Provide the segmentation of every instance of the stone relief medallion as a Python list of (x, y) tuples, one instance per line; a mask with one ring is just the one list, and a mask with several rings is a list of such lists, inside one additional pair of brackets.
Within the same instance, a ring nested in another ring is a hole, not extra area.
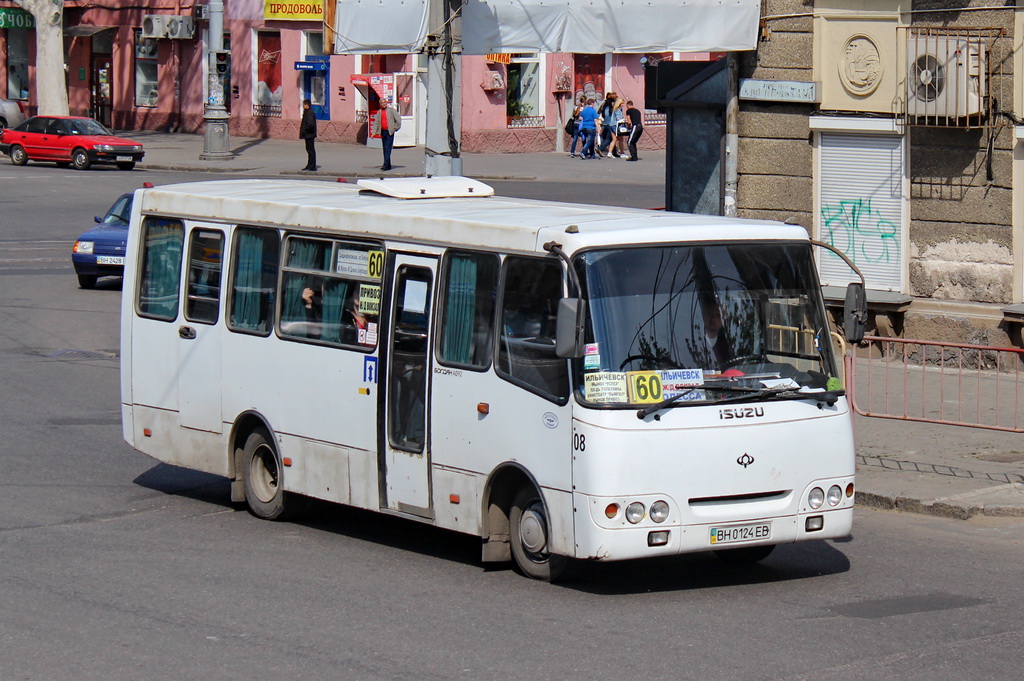
[(854, 34), (845, 43), (838, 61), (840, 79), (843, 85), (850, 93), (858, 95), (869, 95), (876, 90), (881, 80), (883, 71), (880, 53), (874, 40), (865, 34)]

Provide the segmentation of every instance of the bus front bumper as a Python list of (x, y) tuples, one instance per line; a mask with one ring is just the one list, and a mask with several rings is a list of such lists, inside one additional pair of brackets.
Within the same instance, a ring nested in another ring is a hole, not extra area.
[(848, 536), (852, 528), (853, 507), (760, 518), (750, 518), (726, 522), (682, 524), (668, 522), (656, 524), (645, 518), (638, 525), (612, 528), (598, 526), (591, 517), (586, 504), (576, 504), (576, 558), (603, 561), (612, 561), (766, 545), (782, 544), (803, 541), (842, 538)]

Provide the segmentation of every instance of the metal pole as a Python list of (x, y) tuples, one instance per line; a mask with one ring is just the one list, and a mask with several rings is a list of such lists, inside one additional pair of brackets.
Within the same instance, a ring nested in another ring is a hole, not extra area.
[(429, 18), (431, 30), (438, 32), (429, 35), (427, 41), (428, 69), (427, 73), (428, 103), (426, 118), (426, 137), (424, 166), (425, 174), (443, 176), (462, 174), (461, 141), (461, 14), (462, 0), (431, 0)]
[(207, 53), (208, 73), (208, 87), (209, 93), (204, 112), (204, 147), (200, 156), (200, 160), (229, 160), (234, 157), (230, 149), (229, 125), (230, 116), (225, 107), (225, 95), (221, 78), (217, 71), (217, 53), (223, 51), (223, 34), (224, 0), (208, 0), (209, 19)]
[(735, 52), (729, 52), (727, 57), (728, 75), (728, 91), (726, 107), (725, 130), (725, 183), (723, 201), (723, 215), (735, 217), (737, 213), (738, 172), (737, 168), (738, 158), (738, 61)]

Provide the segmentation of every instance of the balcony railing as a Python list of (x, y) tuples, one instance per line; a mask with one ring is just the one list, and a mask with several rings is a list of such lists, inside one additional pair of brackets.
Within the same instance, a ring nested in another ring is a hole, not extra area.
[(507, 128), (541, 128), (545, 126), (545, 116), (507, 116)]
[(282, 105), (271, 105), (253, 104), (253, 117), (275, 117), (279, 118), (282, 117)]

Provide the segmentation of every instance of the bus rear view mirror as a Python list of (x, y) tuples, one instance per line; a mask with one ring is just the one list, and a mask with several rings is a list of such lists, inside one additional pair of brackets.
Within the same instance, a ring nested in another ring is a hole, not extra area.
[(555, 348), (556, 356), (564, 358), (578, 358), (583, 356), (584, 347), (584, 334), (585, 302), (578, 298), (563, 298), (559, 300), (557, 315), (556, 342)]
[(865, 334), (867, 315), (866, 295), (863, 284), (859, 282), (853, 282), (847, 285), (844, 308), (844, 327), (846, 339), (849, 343), (861, 343)]

